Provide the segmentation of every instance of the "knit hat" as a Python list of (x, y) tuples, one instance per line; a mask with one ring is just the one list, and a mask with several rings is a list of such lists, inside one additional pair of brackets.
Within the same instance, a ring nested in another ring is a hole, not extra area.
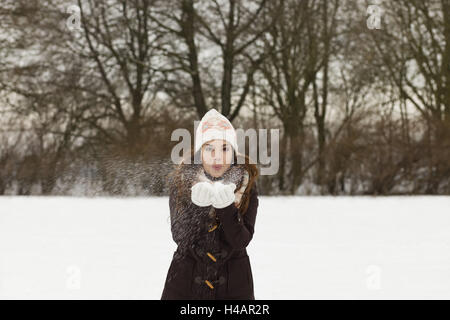
[(222, 139), (228, 142), (232, 146), (236, 153), (238, 153), (237, 138), (235, 130), (230, 121), (224, 116), (215, 109), (211, 109), (203, 116), (196, 130), (195, 141), (195, 152), (201, 149), (202, 146), (205, 142), (216, 139)]

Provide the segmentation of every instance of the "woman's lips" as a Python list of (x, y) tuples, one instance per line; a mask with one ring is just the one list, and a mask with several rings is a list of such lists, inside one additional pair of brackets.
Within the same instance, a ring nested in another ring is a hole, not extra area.
[(213, 168), (218, 171), (222, 168), (222, 165), (213, 165)]

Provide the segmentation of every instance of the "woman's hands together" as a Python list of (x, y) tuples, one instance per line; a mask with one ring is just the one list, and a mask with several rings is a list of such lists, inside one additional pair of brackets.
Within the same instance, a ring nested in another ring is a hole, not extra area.
[(212, 184), (207, 182), (200, 182), (195, 184), (195, 185), (191, 187), (191, 198), (192, 202), (198, 206), (202, 207), (211, 205), (212, 203), (212, 199), (214, 195), (214, 189), (212, 188)]
[(197, 205), (202, 207), (212, 205), (216, 208), (223, 208), (228, 206), (234, 202), (236, 198), (234, 193), (236, 186), (234, 183), (226, 184), (219, 182), (210, 183), (205, 181), (195, 184), (191, 189), (192, 191), (191, 196), (192, 202)]
[(223, 208), (228, 206), (234, 202), (235, 200), (235, 194), (234, 192), (237, 186), (233, 183), (227, 184), (226, 185), (221, 183), (222, 182), (215, 182), (213, 186), (214, 190), (214, 192), (211, 202), (212, 200), (212, 205), (216, 208)]

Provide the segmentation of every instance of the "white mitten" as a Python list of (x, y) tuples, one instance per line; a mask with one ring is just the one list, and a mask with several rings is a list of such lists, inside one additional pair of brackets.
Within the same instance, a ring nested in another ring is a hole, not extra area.
[(192, 192), (191, 193), (191, 198), (192, 202), (198, 206), (203, 207), (211, 205), (214, 194), (214, 190), (212, 184), (208, 182), (200, 182), (195, 184), (195, 185), (191, 187)]
[(215, 182), (213, 186), (214, 191), (214, 195), (212, 199), (212, 205), (216, 208), (223, 208), (228, 206), (234, 202), (235, 200), (235, 195), (234, 190), (236, 189), (236, 185), (233, 183), (228, 184), (224, 184), (220, 182)]

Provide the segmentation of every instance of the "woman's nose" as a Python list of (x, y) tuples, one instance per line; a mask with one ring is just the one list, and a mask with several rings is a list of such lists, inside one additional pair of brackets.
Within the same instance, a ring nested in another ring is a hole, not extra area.
[(223, 153), (219, 151), (220, 152), (217, 152), (213, 151), (212, 156), (214, 160), (222, 160), (223, 157)]

